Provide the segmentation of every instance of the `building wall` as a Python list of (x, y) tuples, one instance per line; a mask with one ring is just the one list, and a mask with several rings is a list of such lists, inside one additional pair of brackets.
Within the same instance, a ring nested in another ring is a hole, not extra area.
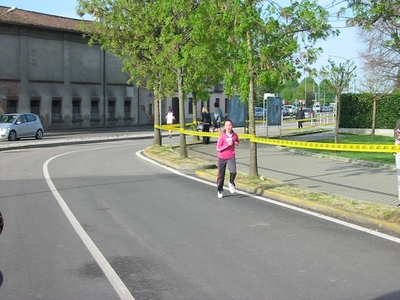
[[(152, 123), (151, 109), (153, 101), (153, 93), (146, 89), (127, 84), (128, 74), (121, 71), (122, 61), (118, 58), (101, 50), (98, 45), (88, 46), (81, 33), (5, 24), (0, 24), (0, 113), (17, 112), (34, 112), (39, 114), (43, 122), (45, 129), (61, 129), (112, 126), (130, 126)], [(92, 104), (97, 102), (97, 110)], [(60, 104), (59, 108), (55, 103)]]
[[(201, 119), (201, 111), (203, 106), (207, 108), (211, 114), (214, 112), (214, 103), (219, 102), (220, 107), (226, 119), (228, 116), (228, 111), (229, 101), (227, 96), (222, 92), (218, 90), (214, 90), (210, 95), (209, 99), (206, 101), (197, 101), (197, 115), (198, 119)], [(190, 100), (194, 98), (191, 93), (187, 93), (184, 106), (185, 110), (185, 114), (186, 122), (190, 122), (193, 121), (193, 114), (191, 106), (192, 104)], [(161, 105), (164, 116), (172, 106), (174, 112), (179, 112), (179, 108), (174, 106), (174, 101), (172, 101), (173, 97), (167, 97), (165, 102)], [(178, 96), (178, 94), (175, 94), (176, 99)], [(165, 122), (165, 120), (162, 121)]]

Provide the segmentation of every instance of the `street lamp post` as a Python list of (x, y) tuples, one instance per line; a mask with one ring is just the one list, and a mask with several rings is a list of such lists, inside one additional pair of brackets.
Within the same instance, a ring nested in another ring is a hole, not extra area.
[(1, 17), (7, 14), (8, 13), (15, 11), (17, 8), (16, 7), (12, 7), (10, 8), (5, 12), (0, 15), (0, 17)]
[[(329, 55), (329, 57), (334, 57), (344, 59), (346, 62), (347, 65), (351, 60), (356, 60), (354, 59), (360, 58), (360, 56), (349, 58), (347, 58), (339, 56), (333, 55)], [(354, 94), (356, 91), (356, 81), (354, 78)], [(352, 86), (350, 85), (349, 85), (350, 87)]]

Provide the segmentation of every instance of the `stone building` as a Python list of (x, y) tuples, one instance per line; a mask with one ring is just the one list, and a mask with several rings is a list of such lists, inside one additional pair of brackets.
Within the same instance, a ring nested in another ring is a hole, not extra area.
[(62, 129), (125, 126), (152, 124), (153, 120), (153, 93), (144, 88), (138, 88), (131, 84), (127, 84), (128, 74), (121, 72), (122, 60), (102, 50), (99, 45), (89, 46), (87, 42), (79, 28), (79, 24), (82, 20), (67, 18), (0, 6), (0, 113), (31, 112), (38, 114), (42, 120), (45, 129)]

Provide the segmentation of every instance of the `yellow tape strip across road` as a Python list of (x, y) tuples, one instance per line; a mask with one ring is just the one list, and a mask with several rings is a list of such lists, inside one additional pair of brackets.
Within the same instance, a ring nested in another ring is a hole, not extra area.
[(287, 140), (282, 140), (262, 138), (254, 138), (250, 139), (251, 142), (267, 144), (276, 145), (287, 147), (298, 148), (313, 149), (333, 151), (342, 151), (365, 152), (390, 152), (388, 153), (400, 152), (400, 146), (381, 144), (348, 144), (332, 143), (310, 142), (299, 141)]
[[(310, 142), (289, 140), (275, 139), (257, 137), (251, 134), (237, 134), (242, 139), (247, 139), (251, 142), (265, 144), (275, 145), (279, 146), (297, 148), (312, 149), (332, 151), (374, 152), (382, 152), (391, 153), (400, 152), (400, 146), (384, 144), (348, 144), (332, 143)], [(187, 130), (179, 128), (179, 125), (166, 125), (160, 126), (156, 125), (155, 128), (163, 130), (170, 130), (181, 133), (186, 135), (199, 136), (219, 137), (220, 133), (216, 132), (215, 133), (211, 133), (199, 131)]]

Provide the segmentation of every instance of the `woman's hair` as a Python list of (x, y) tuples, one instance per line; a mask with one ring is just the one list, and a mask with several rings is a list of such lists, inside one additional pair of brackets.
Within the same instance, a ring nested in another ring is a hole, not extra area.
[(208, 113), (208, 111), (206, 107), (203, 107), (202, 109), (202, 113)]
[(227, 119), (226, 118), (225, 123), (228, 122), (230, 122), (232, 124), (232, 128), (234, 126), (233, 121), (231, 119)]

